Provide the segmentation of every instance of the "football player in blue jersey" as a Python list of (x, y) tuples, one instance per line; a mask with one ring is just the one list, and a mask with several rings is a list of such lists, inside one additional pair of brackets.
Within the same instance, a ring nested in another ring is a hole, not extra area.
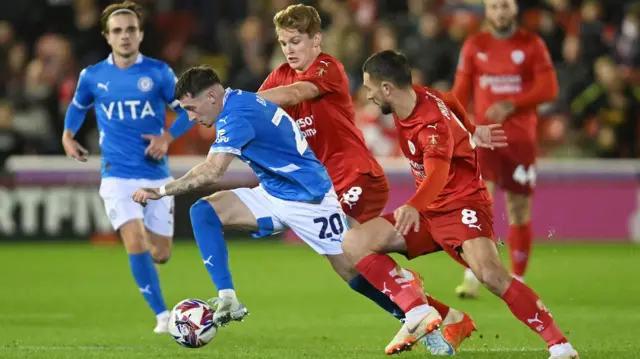
[[(95, 109), (100, 138), (99, 142), (102, 152), (100, 193), (113, 228), (118, 231), (128, 254), (131, 270), (140, 292), (156, 315), (157, 325), (154, 330), (157, 334), (166, 332), (169, 315), (162, 294), (158, 276), (154, 263), (166, 263), (170, 256), (173, 233), (173, 197), (168, 196), (143, 208), (131, 199), (131, 194), (139, 187), (158, 187), (172, 180), (168, 166), (167, 152), (169, 143), (189, 130), (193, 124), (174, 96), (176, 77), (170, 67), (164, 62), (143, 56), (138, 50), (143, 37), (141, 8), (132, 1), (109, 5), (103, 12), (101, 19), (103, 34), (111, 47), (112, 52), (107, 59), (82, 70), (73, 100), (67, 110), (62, 142), (67, 155), (80, 161), (87, 161), (88, 151), (73, 138), (81, 126), (90, 107)], [(178, 112), (178, 117), (168, 131), (164, 132), (166, 104)]]
[[(147, 206), (167, 196), (173, 196), (208, 187), (221, 178), (234, 158), (238, 158), (250, 166), (260, 181), (260, 185), (252, 189), (242, 188), (219, 192), (195, 202), (190, 211), (193, 231), (206, 268), (219, 292), (219, 297), (213, 300), (215, 309), (214, 320), (218, 325), (225, 325), (231, 321), (240, 321), (247, 313), (247, 308), (237, 299), (228, 263), (228, 254), (222, 229), (232, 228), (250, 231), (254, 237), (264, 237), (290, 228), (317, 253), (326, 257), (336, 271), (345, 281), (361, 280), (369, 284), (370, 291), (358, 291), (385, 309), (395, 305), (357, 273), (352, 263), (346, 259), (340, 245), (347, 228), (346, 216), (342, 210), (327, 171), (315, 156), (295, 122), (283, 109), (253, 93), (223, 88), (215, 71), (206, 67), (196, 67), (185, 72), (176, 85), (176, 97), (191, 119), (207, 127), (215, 127), (218, 136), (205, 161), (193, 168), (184, 177), (157, 188), (140, 188), (132, 197), (137, 202)], [(433, 331), (433, 344), (449, 348), (440, 331)]]

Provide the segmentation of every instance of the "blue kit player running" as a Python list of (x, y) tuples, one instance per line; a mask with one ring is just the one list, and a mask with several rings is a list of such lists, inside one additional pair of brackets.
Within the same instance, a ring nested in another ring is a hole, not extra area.
[[(87, 160), (88, 152), (73, 137), (83, 123), (87, 112), (93, 106), (96, 114), (100, 136), (99, 142), (102, 152), (100, 193), (113, 228), (119, 232), (129, 257), (130, 267), (140, 292), (156, 315), (157, 325), (154, 330), (157, 334), (166, 332), (169, 315), (162, 294), (158, 276), (154, 263), (166, 263), (170, 256), (173, 233), (173, 197), (166, 197), (143, 208), (130, 197), (138, 187), (160, 186), (172, 180), (168, 167), (167, 151), (169, 143), (189, 130), (193, 124), (174, 96), (176, 77), (168, 65), (161, 61), (142, 56), (139, 52), (139, 46), (142, 40), (140, 8), (132, 1), (108, 6), (102, 13), (103, 34), (112, 48), (112, 54), (105, 60), (82, 70), (72, 103), (68, 108), (65, 119), (65, 128), (62, 140), (67, 155), (83, 162)], [(165, 121), (165, 110), (168, 104), (179, 113), (178, 117), (168, 132), (163, 132)]]
[[(353, 265), (344, 257), (341, 242), (347, 229), (346, 218), (325, 168), (314, 155), (297, 125), (284, 110), (253, 93), (223, 88), (215, 71), (206, 67), (196, 67), (185, 72), (176, 85), (176, 97), (192, 119), (207, 127), (215, 126), (217, 137), (205, 161), (195, 167), (183, 177), (158, 188), (141, 188), (134, 193), (133, 198), (136, 202), (149, 205), (165, 196), (173, 196), (208, 187), (220, 179), (234, 158), (238, 158), (250, 166), (260, 181), (260, 185), (252, 189), (244, 188), (219, 192), (198, 201), (191, 207), (190, 213), (194, 234), (206, 268), (219, 292), (219, 297), (214, 300), (215, 312), (214, 321), (221, 326), (233, 320), (241, 320), (247, 313), (247, 309), (237, 300), (228, 263), (228, 254), (222, 229), (232, 228), (250, 231), (255, 238), (277, 233), (289, 228), (319, 254), (325, 256), (339, 275), (355, 290), (368, 297), (388, 312), (395, 305), (357, 273)], [(439, 331), (434, 331), (434, 336), (447, 346)]]

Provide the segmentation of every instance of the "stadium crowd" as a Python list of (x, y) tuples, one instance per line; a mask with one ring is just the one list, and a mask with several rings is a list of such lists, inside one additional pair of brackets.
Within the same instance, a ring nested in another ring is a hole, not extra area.
[[(167, 61), (178, 74), (190, 66), (203, 63), (217, 68), (228, 86), (256, 92), (268, 73), (285, 61), (277, 43), (271, 18), (277, 11), (296, 1), (314, 5), (320, 10), (323, 23), (323, 51), (335, 56), (345, 65), (357, 111), (356, 119), (372, 152), (381, 156), (400, 156), (391, 117), (380, 115), (377, 107), (367, 103), (361, 88), (361, 65), (369, 54), (385, 49), (400, 50), (409, 57), (415, 68), (414, 81), (443, 90), (451, 89), (461, 44), (468, 35), (482, 28), (482, 0), (319, 0), (315, 1), (265, 0), (212, 1), (208, 0), (140, 0), (147, 12), (141, 53)], [(521, 26), (539, 33), (545, 41), (555, 65), (560, 85), (560, 94), (554, 103), (540, 106), (539, 140), (541, 156), (574, 157), (632, 158), (639, 157), (640, 81), (640, 2), (620, 0), (519, 0)], [(63, 155), (60, 139), (65, 111), (72, 98), (80, 70), (105, 58), (110, 50), (100, 32), (100, 11), (112, 1), (92, 0), (23, 0), (0, 3), (0, 66), (3, 70), (0, 79), (0, 170), (7, 156), (15, 154)], [(216, 133), (196, 125), (189, 133), (173, 144), (170, 154), (205, 154)], [(97, 124), (90, 118), (77, 137), (94, 154), (99, 153)]]

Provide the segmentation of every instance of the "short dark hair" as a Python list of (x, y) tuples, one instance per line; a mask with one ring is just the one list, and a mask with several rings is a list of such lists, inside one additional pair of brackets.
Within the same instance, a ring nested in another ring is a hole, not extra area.
[(365, 62), (362, 69), (364, 73), (368, 73), (372, 80), (377, 81), (387, 81), (392, 83), (398, 87), (403, 88), (410, 86), (412, 83), (411, 67), (406, 57), (401, 54), (391, 50), (385, 50), (376, 53), (369, 57)]
[(126, 13), (135, 14), (138, 19), (139, 26), (142, 28), (144, 19), (143, 14), (142, 7), (133, 1), (128, 0), (121, 3), (115, 3), (110, 5), (104, 9), (101, 15), (101, 20), (102, 34), (105, 35), (109, 32), (107, 25), (108, 20), (115, 12), (122, 13)]
[(221, 84), (221, 81), (217, 73), (210, 67), (202, 65), (202, 66), (193, 67), (185, 71), (180, 77), (175, 86), (175, 95), (176, 99), (180, 99), (188, 95), (195, 97), (208, 88), (217, 84)]

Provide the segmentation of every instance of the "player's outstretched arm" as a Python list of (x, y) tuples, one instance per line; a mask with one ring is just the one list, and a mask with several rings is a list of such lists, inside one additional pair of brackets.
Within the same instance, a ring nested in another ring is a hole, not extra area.
[(203, 162), (195, 167), (182, 177), (170, 183), (165, 186), (166, 195), (180, 195), (184, 193), (199, 189), (213, 185), (221, 178), (236, 155), (224, 152), (213, 152), (208, 154), (207, 159)]
[(75, 135), (82, 125), (88, 111), (93, 105), (94, 97), (91, 88), (92, 88), (86, 69), (80, 73), (76, 90), (73, 98), (66, 111), (64, 122), (64, 129), (62, 137), (62, 142), (66, 155), (82, 162), (87, 162), (89, 152), (74, 139)]
[(319, 88), (313, 83), (306, 81), (300, 81), (289, 85), (281, 86), (258, 92), (257, 94), (266, 100), (276, 104), (279, 106), (284, 107), (293, 106), (299, 104), (300, 102), (318, 97), (321, 93)]
[(462, 105), (455, 97), (453, 93), (445, 92), (441, 93), (442, 99), (445, 103), (459, 120), (467, 131), (472, 134), (472, 138), (475, 144), (479, 147), (492, 149), (506, 147), (507, 145), (507, 138), (501, 124), (492, 124), (485, 126), (481, 125), (477, 126), (472, 123), (471, 122), (466, 111)]
[(213, 152), (208, 155), (206, 160), (193, 168), (186, 174), (182, 177), (167, 184), (159, 188), (139, 188), (132, 196), (133, 200), (145, 206), (148, 200), (156, 200), (166, 196), (171, 196), (180, 195), (195, 190), (207, 187), (216, 183), (225, 173), (229, 165), (236, 155), (224, 152)]

